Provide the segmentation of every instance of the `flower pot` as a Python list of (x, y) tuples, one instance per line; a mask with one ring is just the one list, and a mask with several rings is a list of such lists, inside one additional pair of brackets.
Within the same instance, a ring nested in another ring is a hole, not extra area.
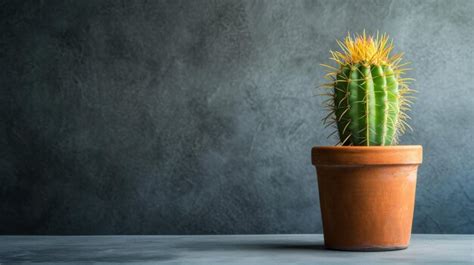
[(323, 225), (325, 247), (331, 249), (361, 251), (372, 251), (404, 249), (408, 247), (410, 239), (414, 208), (417, 173), (417, 169), (422, 161), (422, 146), (355, 146), (313, 147), (312, 152), (312, 163), (316, 166)]

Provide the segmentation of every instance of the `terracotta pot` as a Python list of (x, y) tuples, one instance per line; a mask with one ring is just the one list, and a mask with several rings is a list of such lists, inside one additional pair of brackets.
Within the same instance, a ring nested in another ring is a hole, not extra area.
[(331, 249), (365, 251), (394, 250), (407, 248), (410, 240), (414, 207), (417, 173), (417, 169), (422, 160), (422, 146), (384, 146), (370, 147), (358, 146), (316, 147), (312, 148), (312, 163), (316, 166), (323, 223), (325, 247)]

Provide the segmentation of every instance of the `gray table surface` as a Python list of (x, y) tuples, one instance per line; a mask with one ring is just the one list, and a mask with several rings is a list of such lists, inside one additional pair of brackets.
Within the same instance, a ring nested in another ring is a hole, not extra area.
[(108, 264), (124, 263), (137, 264), (294, 264), (446, 264), (474, 264), (474, 235), (413, 235), (410, 246), (407, 250), (382, 252), (350, 252), (326, 250), (323, 246), (323, 235), (221, 235), (219, 236), (0, 236), (0, 264), (25, 263), (60, 264), (83, 264), (87, 263)]

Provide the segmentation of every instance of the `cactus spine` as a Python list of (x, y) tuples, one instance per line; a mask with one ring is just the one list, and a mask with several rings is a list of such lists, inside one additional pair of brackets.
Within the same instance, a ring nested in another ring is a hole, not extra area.
[(364, 33), (353, 37), (349, 33), (343, 42), (337, 42), (343, 51), (331, 51), (331, 59), (337, 63), (337, 67), (325, 65), (330, 71), (324, 76), (332, 82), (321, 85), (330, 90), (329, 93), (323, 94), (331, 97), (326, 101), (329, 113), (324, 120), (328, 125), (337, 125), (336, 131), (339, 135), (341, 145), (374, 146), (380, 146), (397, 144), (398, 138), (409, 126), (405, 120), (410, 118), (405, 112), (409, 107), (412, 90), (407, 85), (413, 79), (401, 77), (408, 68), (403, 68), (407, 63), (401, 63), (402, 53), (390, 57), (390, 53), (393, 48), (393, 42), (389, 43), (387, 34), (372, 36), (368, 36)]

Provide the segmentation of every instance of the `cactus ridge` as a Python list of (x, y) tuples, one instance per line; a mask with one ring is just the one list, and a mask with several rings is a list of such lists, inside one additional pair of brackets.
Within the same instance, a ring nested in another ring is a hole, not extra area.
[(336, 129), (331, 135), (338, 133), (340, 140), (338, 144), (343, 145), (371, 146), (380, 145), (393, 145), (398, 143), (399, 136), (404, 133), (409, 126), (406, 121), (411, 118), (405, 113), (410, 107), (413, 90), (409, 88), (409, 84), (413, 79), (401, 77), (409, 69), (405, 67), (409, 63), (401, 63), (403, 54), (390, 55), (393, 48), (393, 43), (386, 34), (373, 36), (367, 36), (365, 31), (360, 35), (356, 34), (353, 38), (349, 33), (343, 42), (337, 41), (342, 51), (330, 51), (331, 55), (330, 59), (338, 64), (335, 66), (321, 64), (329, 70), (324, 77), (331, 81), (321, 86), (330, 92), (322, 94), (329, 97), (325, 102), (328, 113), (323, 120), (327, 127), (335, 125)]

